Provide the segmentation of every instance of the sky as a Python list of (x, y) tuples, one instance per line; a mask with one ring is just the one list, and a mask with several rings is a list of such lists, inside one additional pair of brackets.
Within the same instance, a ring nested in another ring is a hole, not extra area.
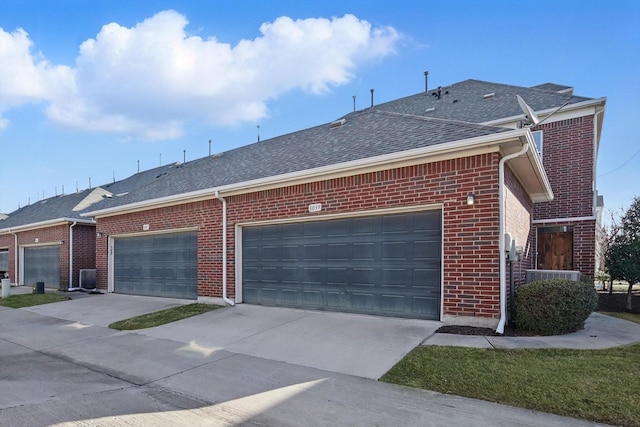
[(0, 0), (0, 213), (8, 213), (38, 200), (123, 179), (139, 171), (174, 162), (187, 161), (284, 134), (336, 120), (356, 108), (369, 107), (372, 88), (376, 104), (424, 91), (424, 71), (428, 71), (430, 89), (470, 79), (525, 86), (551, 82), (574, 87), (576, 95), (607, 99), (597, 170), (597, 186), (608, 210), (625, 209), (640, 192), (640, 139), (635, 131), (640, 117), (640, 0), (483, 0), (393, 1), (370, 0), (265, 1), (253, 0), (133, 0)]

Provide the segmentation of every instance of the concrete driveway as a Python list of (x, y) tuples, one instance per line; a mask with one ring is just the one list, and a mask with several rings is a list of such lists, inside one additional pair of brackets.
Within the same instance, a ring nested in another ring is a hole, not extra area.
[[(204, 352), (221, 350), (340, 373), (374, 379), (378, 379), (410, 351), (429, 337), (441, 326), (440, 322), (292, 309), (239, 304), (234, 307), (227, 307), (159, 327), (135, 331), (139, 334), (183, 343)], [(74, 300), (31, 307), (25, 310), (45, 316), (75, 322), (79, 325), (108, 326), (110, 323), (139, 315), (193, 302), (188, 300), (108, 294), (102, 295), (72, 294)]]
[[(374, 347), (366, 341), (376, 339), (386, 356), (389, 336), (415, 328), (415, 322), (357, 316), (244, 306), (229, 308), (141, 333), (116, 331), (91, 323), (92, 316), (104, 323), (117, 317), (120, 295), (86, 297), (29, 310), (0, 307), (0, 424), (16, 427), (62, 426), (67, 427), (156, 425), (189, 426), (268, 426), (281, 427), (304, 426), (478, 426), (591, 426), (596, 424), (493, 403), (402, 387), (362, 378), (230, 351), (234, 348), (248, 352), (277, 352), (277, 345), (284, 346), (278, 357), (298, 357), (313, 352), (335, 359), (330, 350), (343, 346), (361, 356), (359, 345)], [(138, 302), (127, 306), (126, 313), (141, 312), (162, 301), (123, 297)], [(366, 340), (362, 328), (368, 325), (376, 331)], [(105, 313), (93, 313), (87, 309), (97, 303)], [(431, 322), (417, 322), (419, 330), (427, 331)], [(53, 315), (71, 317), (67, 319), (44, 315), (45, 311)], [(255, 349), (266, 342), (268, 350)], [(393, 327), (380, 326), (385, 321)]]

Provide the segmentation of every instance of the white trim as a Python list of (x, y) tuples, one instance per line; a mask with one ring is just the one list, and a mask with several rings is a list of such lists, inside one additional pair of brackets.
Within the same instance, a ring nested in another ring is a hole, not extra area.
[(443, 203), (434, 203), (432, 204), (414, 205), (398, 207), (375, 209), (360, 211), (354, 211), (321, 215), (311, 215), (299, 217), (281, 218), (265, 220), (241, 222), (236, 223), (236, 227), (255, 226), (289, 223), (307, 222), (356, 217), (373, 216), (405, 213), (443, 209)]
[(198, 231), (200, 227), (194, 226), (190, 227), (187, 227), (170, 229), (166, 229), (149, 231), (145, 231), (128, 233), (108, 235), (109, 239), (110, 238), (137, 237), (151, 235), (165, 234), (186, 232), (193, 231)]
[(436, 203), (437, 204), (418, 205), (350, 212), (331, 214), (268, 220), (243, 222), (235, 224), (235, 279), (236, 303), (243, 303), (242, 282), (242, 232), (243, 227), (261, 226), (265, 225), (282, 224), (316, 221), (326, 221), (335, 219), (361, 217), (386, 215), (439, 210), (441, 213), (441, 233), (440, 237), (441, 247), (441, 257), (440, 298), (440, 319), (442, 319), (444, 306), (444, 204)]
[(589, 216), (587, 217), (576, 217), (566, 218), (548, 219), (534, 220), (533, 219), (532, 224), (540, 224), (559, 223), (574, 222), (589, 221), (596, 220), (596, 216)]
[(9, 234), (17, 232), (22, 232), (42, 228), (50, 227), (77, 222), (78, 224), (85, 225), (91, 225), (96, 226), (96, 221), (88, 219), (60, 218), (56, 219), (48, 220), (35, 223), (28, 224), (20, 226), (0, 229), (0, 234)]
[(108, 264), (107, 268), (108, 272), (107, 282), (107, 293), (114, 293), (114, 254), (115, 240), (113, 236), (108, 236), (108, 249), (107, 247), (108, 255)]
[[(545, 124), (595, 114), (595, 109), (597, 106), (606, 102), (606, 97), (598, 98), (567, 105), (554, 115), (552, 120), (548, 121), (545, 121)], [(490, 126), (513, 125), (517, 125), (520, 121), (524, 119), (524, 114), (519, 114), (519, 115), (493, 120), (481, 123), (481, 124)], [(546, 116), (557, 110), (557, 106), (544, 110), (536, 111), (536, 112), (542, 122)]]
[(466, 157), (476, 154), (469, 149), (473, 148), (481, 152), (489, 152), (496, 151), (501, 143), (517, 140), (528, 133), (529, 129), (516, 129), (510, 131), (414, 149), (391, 153), (383, 155), (289, 173), (205, 189), (137, 202), (116, 207), (103, 209), (82, 214), (83, 217), (103, 217), (170, 205), (214, 198), (216, 192), (225, 196), (250, 192), (260, 191), (269, 188), (276, 188), (304, 182), (310, 182), (320, 178), (326, 179), (338, 176), (349, 176), (361, 173), (368, 170), (391, 167), (395, 168), (407, 165), (438, 161), (447, 158), (460, 157), (461, 153)]

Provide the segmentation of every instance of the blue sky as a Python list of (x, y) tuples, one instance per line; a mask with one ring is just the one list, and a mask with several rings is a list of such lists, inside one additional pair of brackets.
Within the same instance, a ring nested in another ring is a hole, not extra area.
[(28, 203), (59, 194), (123, 179), (138, 171), (164, 164), (207, 156), (211, 138), (213, 154), (256, 141), (258, 133), (264, 139), (334, 120), (353, 110), (353, 95), (358, 109), (369, 106), (371, 87), (377, 103), (424, 91), (424, 71), (428, 70), (430, 88), (472, 79), (527, 86), (550, 82), (573, 86), (577, 95), (595, 98), (608, 97), (599, 157), (597, 186), (609, 209), (628, 207), (633, 197), (640, 195), (640, 144), (634, 128), (640, 117), (640, 2), (635, 0), (441, 1), (224, 1), (97, 1), (77, 0), (37, 1), (1, 0), (0, 5), (0, 212), (8, 213)]

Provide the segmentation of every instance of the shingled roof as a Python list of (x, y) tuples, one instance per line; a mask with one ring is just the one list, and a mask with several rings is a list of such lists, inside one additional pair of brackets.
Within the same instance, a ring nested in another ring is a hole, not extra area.
[(82, 220), (86, 222), (86, 218), (81, 217), (81, 213), (105, 198), (115, 197), (119, 194), (124, 195), (146, 186), (166, 174), (174, 168), (176, 164), (170, 164), (137, 173), (125, 179), (93, 188), (79, 191), (74, 193), (59, 195), (38, 201), (23, 207), (7, 215), (3, 220), (0, 216), (0, 231), (12, 229), (58, 220), (62, 222), (69, 222), (75, 220)]
[(383, 111), (376, 108), (352, 113), (333, 123), (329, 123), (248, 145), (216, 155), (195, 160), (176, 167), (161, 179), (125, 196), (106, 200), (92, 207), (91, 211), (111, 208), (143, 201), (244, 182), (389, 154), (419, 148), (503, 132), (509, 129), (424, 117), (419, 117)]
[(476, 80), (466, 80), (461, 82), (380, 104), (376, 108), (380, 110), (419, 116), (448, 119), (472, 123), (488, 123), (497, 120), (524, 115), (516, 100), (516, 95), (520, 95), (534, 111), (542, 111), (557, 108), (565, 103), (574, 104), (592, 99), (573, 95), (570, 87), (547, 83), (529, 88), (488, 82)]

